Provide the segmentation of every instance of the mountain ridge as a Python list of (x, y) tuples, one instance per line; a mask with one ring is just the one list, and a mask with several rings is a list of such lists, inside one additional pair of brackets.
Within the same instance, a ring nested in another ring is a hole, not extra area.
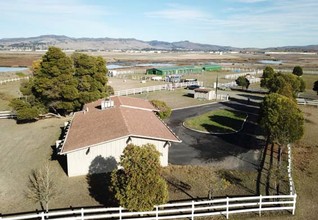
[(44, 50), (51, 46), (56, 46), (66, 50), (147, 50), (188, 51), (240, 51), (244, 50), (249, 51), (281, 51), (304, 52), (318, 52), (318, 45), (296, 46), (273, 47), (265, 48), (241, 48), (228, 46), (224, 46), (208, 44), (196, 43), (185, 40), (181, 41), (173, 42), (159, 41), (161, 40), (144, 41), (133, 38), (110, 38), (106, 37), (96, 38), (83, 37), (79, 38), (70, 37), (63, 35), (39, 35), (41, 36), (30, 37), (4, 38), (0, 39), (0, 50), (18, 49), (23, 50), (29, 49), (34, 50)]

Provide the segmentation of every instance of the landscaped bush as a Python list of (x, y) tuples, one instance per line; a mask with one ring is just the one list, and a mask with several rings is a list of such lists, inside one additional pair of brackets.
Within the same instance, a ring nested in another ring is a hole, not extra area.
[(164, 102), (159, 100), (151, 100), (151, 103), (159, 110), (159, 114), (158, 112), (160, 118), (163, 119), (170, 117), (172, 111), (170, 107)]

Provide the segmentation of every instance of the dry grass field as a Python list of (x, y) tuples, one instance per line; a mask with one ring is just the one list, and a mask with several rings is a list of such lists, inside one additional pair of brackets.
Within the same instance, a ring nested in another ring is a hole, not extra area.
[[(192, 52), (180, 52), (158, 53), (141, 52), (137, 53), (123, 52), (88, 52), (88, 54), (97, 55), (104, 57), (108, 63), (119, 62), (149, 63), (159, 63), (157, 62), (172, 63), (182, 65), (205, 64), (205, 63), (214, 62), (232, 67), (251, 68), (258, 68), (262, 69), (266, 66), (257, 62), (260, 60), (280, 60), (284, 62), (280, 65), (274, 66), (274, 68), (288, 68), (292, 70), (293, 66), (299, 65), (307, 69), (317, 68), (318, 55), (267, 55), (259, 53), (255, 54), (227, 54), (225, 53), (222, 55), (210, 53)], [(0, 66), (31, 66), (32, 62), (40, 58), (46, 52), (16, 52), (0, 51)], [(71, 52), (67, 52), (67, 54), (71, 54)]]

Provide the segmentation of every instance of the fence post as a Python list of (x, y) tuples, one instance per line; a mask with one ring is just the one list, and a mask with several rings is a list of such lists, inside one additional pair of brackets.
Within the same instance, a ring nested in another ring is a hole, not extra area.
[(262, 195), (260, 195), (259, 208), (259, 216), (261, 216), (262, 204)]
[(122, 208), (123, 207), (119, 206), (119, 219), (122, 220)]
[(297, 194), (295, 192), (294, 197), (293, 210), (292, 214), (295, 215), (296, 203)]
[(84, 210), (85, 209), (81, 208), (81, 219), (84, 220)]
[(229, 216), (229, 197), (226, 197), (226, 217), (228, 220)]
[(194, 200), (192, 200), (192, 208), (191, 219), (194, 220)]
[(159, 216), (158, 211), (158, 206), (155, 206), (156, 210), (156, 220), (158, 220), (158, 214)]
[(41, 219), (44, 220), (45, 220), (44, 212), (41, 212)]

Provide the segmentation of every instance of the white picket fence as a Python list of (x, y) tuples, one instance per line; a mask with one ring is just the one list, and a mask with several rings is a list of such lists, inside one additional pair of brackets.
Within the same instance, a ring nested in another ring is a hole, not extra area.
[(222, 215), (229, 219), (230, 214), (243, 213), (249, 213), (254, 212), (260, 215), (267, 211), (280, 211), (285, 210), (289, 211), (293, 214), (295, 214), (296, 201), (297, 195), (292, 195), (257, 196), (247, 197), (239, 197), (218, 199), (202, 201), (195, 201), (180, 203), (165, 204), (163, 205), (155, 206), (154, 210), (141, 212), (130, 212), (122, 207), (110, 208), (93, 208), (69, 210), (51, 211), (48, 213), (40, 212), (42, 213), (29, 214), (13, 216), (5, 216), (0, 219), (7, 220), (40, 219), (44, 220), (47, 219), (66, 219), (75, 220), (98, 219), (108, 219), (151, 220), (186, 218), (194, 219), (196, 217)]
[(191, 85), (203, 85), (203, 83), (198, 81), (194, 81), (192, 82), (174, 83), (165, 84), (161, 85), (157, 85), (153, 86), (136, 88), (124, 90), (115, 91), (114, 94), (116, 96), (123, 96), (139, 94), (151, 92), (155, 91), (168, 90), (172, 90), (176, 88), (180, 88), (185, 87)]
[(10, 82), (14, 82), (22, 80), (28, 80), (29, 78), (29, 76), (24, 77), (14, 78), (3, 80), (0, 81), (0, 85)]

